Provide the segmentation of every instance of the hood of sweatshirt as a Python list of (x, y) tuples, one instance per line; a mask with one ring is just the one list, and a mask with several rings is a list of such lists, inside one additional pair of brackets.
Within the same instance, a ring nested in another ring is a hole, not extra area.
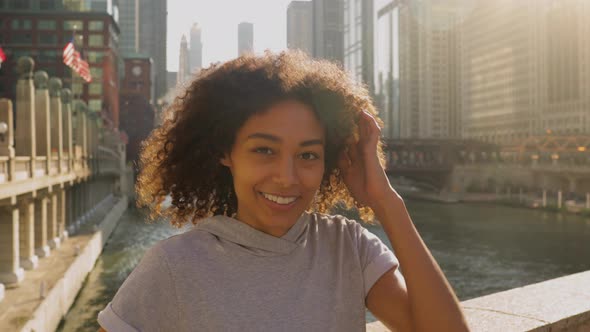
[(274, 256), (287, 255), (291, 253), (299, 247), (305, 245), (309, 228), (309, 221), (312, 216), (308, 213), (303, 213), (294, 225), (281, 237), (276, 237), (258, 230), (245, 223), (233, 218), (219, 215), (208, 218), (198, 222), (195, 228), (200, 231), (204, 231), (212, 234), (222, 241), (228, 241), (237, 244), (250, 253), (260, 256)]

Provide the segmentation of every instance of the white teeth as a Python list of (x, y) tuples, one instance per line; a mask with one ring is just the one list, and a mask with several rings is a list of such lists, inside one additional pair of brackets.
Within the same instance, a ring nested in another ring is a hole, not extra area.
[(282, 197), (269, 194), (265, 193), (262, 193), (265, 198), (272, 201), (276, 203), (285, 205), (289, 204), (293, 202), (298, 198), (296, 197)]

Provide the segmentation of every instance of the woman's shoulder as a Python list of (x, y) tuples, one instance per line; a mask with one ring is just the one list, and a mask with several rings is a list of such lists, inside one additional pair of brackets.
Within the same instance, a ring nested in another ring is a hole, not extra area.
[(207, 250), (208, 246), (213, 239), (212, 235), (205, 232), (201, 232), (197, 227), (194, 226), (182, 233), (174, 235), (156, 242), (149, 250), (165, 257), (169, 261), (176, 260), (187, 255), (195, 256), (200, 254)]
[(339, 233), (343, 233), (345, 232), (351, 235), (356, 235), (364, 229), (362, 225), (357, 221), (344, 216), (339, 214), (327, 214), (314, 212), (309, 215), (311, 216), (310, 221), (311, 225), (321, 232)]
[(343, 226), (347, 226), (354, 225), (352, 226), (361, 225), (358, 221), (339, 214), (328, 214), (324, 213), (314, 212), (310, 213), (311, 219), (315, 221), (315, 222), (319, 222), (324, 223), (330, 227)]

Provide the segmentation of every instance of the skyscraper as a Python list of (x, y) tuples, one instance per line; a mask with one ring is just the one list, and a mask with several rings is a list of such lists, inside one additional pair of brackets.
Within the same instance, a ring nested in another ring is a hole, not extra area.
[(364, 83), (368, 87), (371, 94), (374, 93), (373, 79), (374, 71), (374, 48), (373, 39), (375, 19), (375, 14), (373, 8), (373, 0), (343, 0), (343, 9), (344, 17), (343, 22), (344, 26), (343, 33), (343, 61), (344, 68), (356, 81)]
[(459, 74), (460, 57), (458, 43), (458, 11), (462, 8), (452, 5), (444, 4), (431, 0), (424, 0), (419, 3), (412, 3), (397, 1), (380, 1), (376, 2), (378, 15), (377, 31), (376, 66), (377, 70), (375, 82), (377, 102), (385, 123), (384, 135), (394, 138), (456, 138), (461, 136), (461, 112)]
[(125, 56), (126, 55), (133, 54), (139, 52), (139, 0), (119, 0), (119, 27), (121, 31), (119, 45), (120, 53)]
[[(63, 0), (62, 2), (64, 8), (69, 10), (76, 11), (93, 11), (106, 12), (113, 16), (114, 20), (118, 23), (119, 17), (119, 0)], [(53, 6), (59, 2), (58, 0), (48, 1), (14, 1), (15, 2), (19, 2), (25, 4), (31, 4), (35, 5), (36, 2), (38, 3), (40, 7)]]
[(147, 55), (152, 58), (155, 72), (155, 97), (158, 98), (164, 95), (166, 91), (166, 46), (167, 24), (167, 1), (163, 0), (142, 0), (139, 9), (139, 52)]
[(238, 24), (238, 56), (245, 54), (254, 52), (253, 43), (253, 23), (243, 22)]
[(311, 55), (313, 52), (313, 9), (311, 1), (293, 1), (288, 5), (287, 14), (287, 46), (291, 49), (299, 49), (304, 51)]
[(461, 56), (463, 60), (461, 71), (464, 136), (504, 144), (512, 144), (529, 136), (550, 134), (567, 135), (590, 134), (590, 90), (586, 82), (590, 82), (590, 72), (587, 68), (590, 57), (590, 44), (587, 20), (590, 14), (590, 8), (586, 0), (541, 1), (533, 0), (512, 1), (506, 0), (497, 0), (478, 6), (466, 17), (461, 33)]
[(182, 85), (186, 80), (190, 78), (190, 68), (189, 53), (187, 40), (184, 34), (181, 39), (179, 57), (179, 68), (177, 78), (177, 85)]
[(202, 50), (201, 33), (201, 29), (197, 23), (194, 23), (191, 28), (190, 35), (190, 51), (189, 49), (190, 57), (190, 71), (193, 73), (200, 71), (202, 67)]
[(344, 55), (343, 36), (343, 16), (344, 18), (343, 10), (344, 0), (313, 0), (313, 35), (314, 39), (313, 46), (313, 56), (327, 59), (342, 63)]

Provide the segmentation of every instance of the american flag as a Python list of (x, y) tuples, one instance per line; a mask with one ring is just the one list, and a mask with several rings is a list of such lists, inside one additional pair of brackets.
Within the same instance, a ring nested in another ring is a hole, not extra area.
[(64, 47), (63, 54), (63, 62), (69, 67), (73, 68), (73, 66), (75, 59), (75, 52), (76, 52), (74, 44), (74, 40), (73, 39)]
[(79, 57), (78, 62), (78, 69), (77, 71), (80, 76), (89, 84), (92, 80), (89, 65), (87, 61)]
[(1, 68), (1, 64), (6, 60), (6, 56), (4, 52), (3, 51), (2, 47), (0, 47), (0, 66)]
[(81, 58), (81, 54), (75, 48), (73, 39), (64, 47), (63, 54), (63, 62), (68, 66), (80, 76), (88, 83), (92, 81), (90, 70), (88, 62)]

